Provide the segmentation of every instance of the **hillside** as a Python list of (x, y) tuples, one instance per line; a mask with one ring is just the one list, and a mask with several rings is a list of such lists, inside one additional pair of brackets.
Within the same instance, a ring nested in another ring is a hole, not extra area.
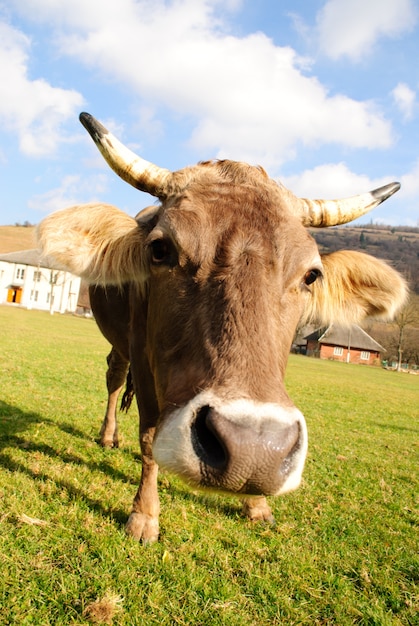
[(5, 253), (34, 248), (36, 247), (34, 230), (35, 232), (35, 226), (0, 226), (0, 253)]

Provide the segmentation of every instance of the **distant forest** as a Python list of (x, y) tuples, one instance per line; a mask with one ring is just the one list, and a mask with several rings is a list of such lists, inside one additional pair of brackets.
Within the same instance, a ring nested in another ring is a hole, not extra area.
[(411, 290), (419, 295), (419, 228), (402, 226), (397, 227), (369, 224), (368, 225), (352, 226), (309, 230), (316, 241), (321, 252), (331, 252), (342, 249), (350, 249), (365, 252), (375, 257), (390, 261), (393, 267), (405, 275), (410, 285)]

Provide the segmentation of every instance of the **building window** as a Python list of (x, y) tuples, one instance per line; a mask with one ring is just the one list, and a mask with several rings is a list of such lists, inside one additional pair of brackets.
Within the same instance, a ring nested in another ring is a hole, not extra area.
[(343, 347), (337, 346), (335, 346), (333, 352), (334, 356), (343, 356)]
[(41, 272), (39, 271), (34, 271), (34, 282), (40, 282), (41, 280)]
[(16, 273), (16, 279), (21, 280), (25, 279), (24, 278), (25, 270), (24, 268), (17, 268)]
[(360, 359), (369, 361), (370, 357), (370, 352), (368, 351), (361, 351)]

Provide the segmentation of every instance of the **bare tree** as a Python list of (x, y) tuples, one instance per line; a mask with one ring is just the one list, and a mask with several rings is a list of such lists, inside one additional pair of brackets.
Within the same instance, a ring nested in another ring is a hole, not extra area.
[(401, 371), (402, 358), (406, 336), (406, 331), (407, 327), (417, 325), (419, 324), (419, 308), (417, 304), (414, 300), (409, 300), (408, 302), (399, 313), (393, 322), (398, 330), (397, 350), (398, 360), (397, 370)]

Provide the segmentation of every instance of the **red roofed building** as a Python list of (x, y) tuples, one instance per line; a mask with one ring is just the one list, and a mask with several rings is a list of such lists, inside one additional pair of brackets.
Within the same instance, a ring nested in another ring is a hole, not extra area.
[(361, 328), (356, 325), (344, 327), (333, 324), (327, 328), (318, 329), (305, 337), (307, 343), (306, 354), (323, 359), (370, 365), (380, 365), (381, 352), (385, 352), (385, 349)]

